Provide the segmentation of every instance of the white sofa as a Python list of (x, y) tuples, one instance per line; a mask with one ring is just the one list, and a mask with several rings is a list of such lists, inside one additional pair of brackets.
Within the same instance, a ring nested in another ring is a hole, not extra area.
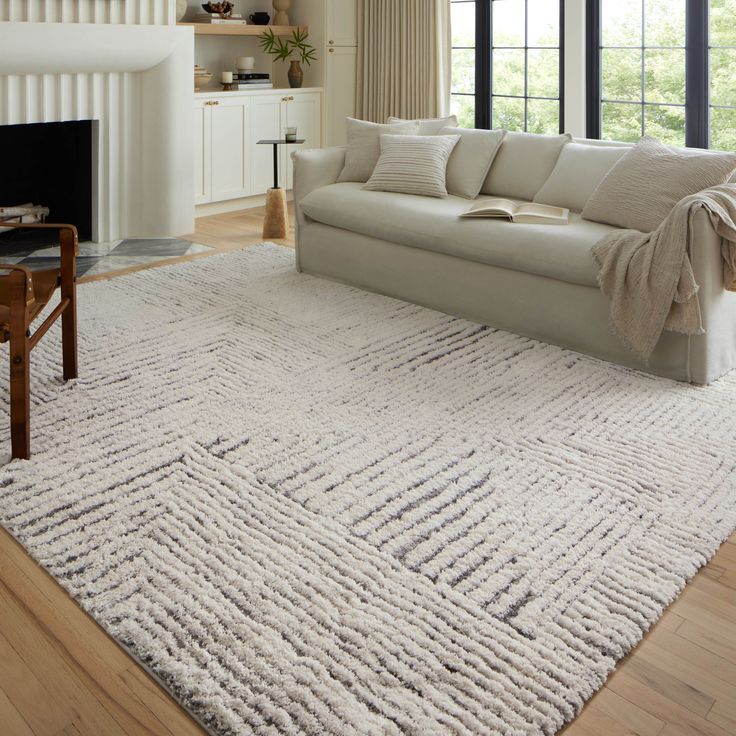
[(363, 190), (360, 183), (336, 183), (344, 164), (345, 148), (300, 151), (294, 154), (294, 194), (296, 209), (296, 262), (298, 271), (332, 279), (588, 354), (610, 361), (681, 381), (707, 385), (736, 366), (736, 294), (724, 291), (720, 240), (705, 213), (698, 213), (695, 223), (696, 246), (693, 258), (706, 334), (692, 337), (665, 332), (647, 366), (626, 348), (609, 327), (609, 302), (597, 286), (595, 265), (590, 254), (591, 247), (613, 227), (586, 221), (573, 212), (568, 226), (513, 224), (500, 220), (458, 218), (472, 202), (455, 196), (439, 199)]

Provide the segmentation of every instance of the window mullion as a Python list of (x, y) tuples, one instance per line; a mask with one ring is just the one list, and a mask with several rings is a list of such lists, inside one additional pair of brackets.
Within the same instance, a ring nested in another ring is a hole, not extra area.
[(708, 3), (703, 0), (687, 0), (686, 40), (686, 145), (690, 147), (709, 148), (709, 121), (710, 117), (709, 104), (709, 26)]
[(491, 6), (492, 0), (476, 0), (476, 119), (475, 124), (477, 128), (490, 129), (492, 118), (491, 83), (492, 75), (492, 19)]
[(601, 139), (601, 43), (600, 0), (587, 0), (586, 11), (586, 55), (587, 59), (586, 70), (586, 125), (588, 138)]

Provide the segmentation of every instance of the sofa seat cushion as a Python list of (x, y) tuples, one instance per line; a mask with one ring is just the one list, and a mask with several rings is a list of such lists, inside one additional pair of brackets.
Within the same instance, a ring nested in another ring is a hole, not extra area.
[(359, 183), (340, 183), (326, 186), (313, 191), (299, 203), (306, 217), (321, 223), (382, 240), (447, 254), (469, 260), (588, 286), (597, 286), (597, 271), (590, 252), (592, 246), (615, 227), (582, 220), (578, 214), (570, 213), (570, 225), (527, 225), (489, 218), (460, 219), (459, 215), (471, 206), (467, 199), (451, 196), (441, 200), (394, 193), (365, 191)]

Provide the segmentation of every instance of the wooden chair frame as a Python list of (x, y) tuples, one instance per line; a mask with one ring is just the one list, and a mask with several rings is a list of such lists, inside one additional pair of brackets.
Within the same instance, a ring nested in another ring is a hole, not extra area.
[(35, 303), (32, 273), (28, 268), (13, 264), (0, 264), (0, 270), (10, 271), (8, 275), (0, 278), (8, 278), (10, 295), (9, 304), (10, 318), (8, 324), (0, 324), (0, 342), (9, 341), (10, 355), (10, 405), (12, 458), (27, 459), (30, 455), (30, 353), (54, 322), (61, 316), (62, 328), (63, 380), (77, 379), (76, 257), (78, 253), (78, 233), (73, 225), (61, 224), (0, 222), (0, 224), (16, 229), (58, 230), (59, 234), (61, 262), (57, 284), (61, 289), (61, 301), (32, 335), (29, 326), (42, 306)]

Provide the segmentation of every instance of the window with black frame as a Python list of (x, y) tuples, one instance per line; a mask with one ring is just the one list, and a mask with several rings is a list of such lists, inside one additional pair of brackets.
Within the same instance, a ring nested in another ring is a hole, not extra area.
[(736, 73), (736, 0), (588, 0), (588, 136), (608, 140), (636, 141), (641, 135), (650, 135), (672, 145), (736, 150), (736, 88), (732, 82)]
[(502, 127), (509, 130), (548, 133), (561, 132), (563, 125), (562, 102), (562, 3), (557, 0), (451, 0), (453, 37), (453, 70), (452, 103), (461, 125), (483, 128)]
[(451, 0), (452, 52), (452, 69), (451, 110), (457, 117), (461, 127), (471, 128), (475, 126), (476, 68), (476, 0)]

